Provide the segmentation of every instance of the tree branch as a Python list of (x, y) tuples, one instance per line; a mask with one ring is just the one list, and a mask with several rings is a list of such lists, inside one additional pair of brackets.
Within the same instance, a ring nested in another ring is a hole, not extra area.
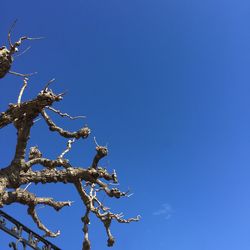
[(81, 118), (86, 118), (86, 116), (77, 116), (73, 117), (66, 113), (63, 113), (59, 110), (54, 109), (53, 107), (47, 106), (46, 108), (56, 113), (62, 117), (66, 117), (72, 120), (78, 119)]
[[(17, 131), (17, 139), (15, 155), (10, 165), (4, 168), (0, 169), (0, 207), (14, 203), (19, 203), (28, 206), (28, 213), (39, 228), (44, 231), (46, 236), (55, 237), (59, 235), (60, 231), (54, 232), (50, 231), (41, 221), (38, 216), (36, 210), (36, 206), (40, 204), (52, 207), (57, 211), (66, 206), (71, 206), (71, 201), (54, 201), (53, 198), (46, 197), (42, 198), (36, 196), (25, 189), (21, 189), (22, 185), (30, 183), (39, 183), (43, 184), (52, 183), (70, 183), (74, 185), (79, 195), (86, 210), (85, 214), (82, 219), (84, 236), (83, 246), (83, 250), (90, 250), (89, 229), (90, 213), (93, 213), (104, 225), (108, 238), (108, 246), (112, 246), (115, 240), (110, 231), (110, 227), (113, 220), (119, 223), (128, 223), (138, 221), (139, 217), (127, 219), (123, 219), (123, 213), (117, 214), (113, 213), (98, 199), (97, 195), (98, 191), (102, 191), (108, 196), (112, 198), (119, 198), (128, 196), (128, 192), (123, 192), (116, 188), (110, 188), (110, 184), (118, 182), (116, 171), (110, 173), (104, 168), (98, 165), (101, 159), (107, 155), (108, 151), (107, 147), (98, 145), (95, 139), (96, 147), (96, 153), (91, 164), (87, 168), (77, 167), (73, 167), (65, 157), (65, 154), (71, 150), (72, 143), (77, 139), (83, 138), (87, 138), (90, 133), (90, 129), (85, 127), (73, 132), (67, 131), (55, 124), (45, 111), (46, 107), (64, 117), (74, 118), (50, 107), (54, 102), (62, 100), (64, 94), (54, 94), (48, 87), (52, 80), (45, 87), (33, 100), (22, 102), (22, 96), (27, 84), (27, 79), (25, 79), (24, 84), (19, 94), (17, 104), (10, 104), (8, 110), (0, 114), (0, 129), (11, 123), (14, 125)], [(35, 120), (41, 114), (51, 131), (55, 131), (63, 137), (68, 138), (67, 148), (63, 151), (57, 159), (53, 160), (43, 157), (38, 147), (31, 147), (29, 153), (27, 162), (25, 158), (30, 132)], [(32, 167), (39, 164), (45, 168), (39, 171), (33, 171)], [(9, 189), (14, 189), (14, 191), (9, 191)]]
[(37, 197), (33, 194), (27, 191), (28, 190), (18, 189), (14, 190), (16, 191), (10, 192), (5, 192), (3, 195), (2, 200), (4, 204), (9, 205), (15, 202), (28, 206), (28, 214), (30, 214), (32, 218), (39, 228), (45, 232), (47, 236), (51, 237), (55, 237), (59, 235), (61, 231), (57, 231), (55, 234), (43, 225), (36, 212), (35, 207), (39, 204), (47, 205), (54, 208), (57, 212), (61, 209), (66, 206), (70, 206), (72, 202), (70, 201), (59, 202), (55, 201), (51, 198), (43, 198)]
[(65, 130), (61, 128), (55, 124), (44, 110), (42, 110), (41, 113), (46, 122), (49, 127), (49, 128), (51, 131), (55, 131), (59, 133), (62, 136), (66, 138), (77, 138), (75, 139), (83, 138), (83, 139), (87, 138), (90, 133), (90, 129), (88, 127), (84, 127), (79, 130), (74, 132), (70, 132)]

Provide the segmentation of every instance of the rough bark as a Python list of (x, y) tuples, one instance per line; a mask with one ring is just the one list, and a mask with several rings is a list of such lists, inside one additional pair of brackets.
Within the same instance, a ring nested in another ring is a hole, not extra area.
[[(112, 198), (118, 198), (128, 196), (127, 192), (123, 192), (116, 188), (111, 188), (110, 183), (118, 183), (116, 172), (109, 173), (107, 170), (98, 165), (100, 160), (108, 154), (107, 147), (96, 145), (96, 154), (88, 167), (76, 166), (72, 166), (69, 161), (64, 156), (71, 148), (72, 143), (76, 140), (85, 139), (89, 136), (90, 130), (87, 126), (83, 127), (76, 131), (68, 131), (56, 125), (46, 112), (47, 108), (59, 115), (73, 119), (73, 117), (52, 108), (53, 103), (63, 100), (63, 94), (56, 94), (46, 86), (33, 100), (21, 102), (22, 93), (27, 85), (27, 80), (25, 77), (24, 86), (19, 95), (17, 104), (10, 104), (8, 109), (0, 114), (0, 130), (12, 123), (17, 131), (16, 149), (13, 158), (8, 166), (3, 166), (0, 170), (0, 207), (15, 203), (19, 203), (27, 206), (27, 212), (31, 216), (37, 227), (44, 231), (46, 236), (55, 237), (59, 235), (60, 231), (54, 232), (50, 231), (41, 221), (38, 216), (36, 210), (36, 206), (40, 204), (46, 205), (51, 207), (58, 211), (63, 207), (72, 205), (72, 201), (54, 201), (53, 198), (46, 198), (39, 197), (25, 189), (21, 188), (22, 185), (32, 183), (40, 183), (44, 184), (51, 183), (62, 183), (74, 185), (86, 210), (82, 218), (84, 237), (82, 248), (84, 250), (90, 249), (89, 231), (90, 213), (93, 213), (103, 224), (108, 238), (107, 245), (112, 246), (115, 240), (111, 233), (110, 228), (111, 222), (115, 220), (120, 223), (128, 223), (134, 221), (138, 221), (139, 217), (128, 219), (123, 219), (123, 214), (114, 214), (98, 199), (97, 192), (103, 192), (108, 196)], [(58, 133), (58, 135), (69, 139), (67, 147), (60, 156), (54, 159), (44, 158), (38, 147), (33, 147), (27, 152), (27, 144), (30, 137), (30, 132), (35, 120), (40, 114), (47, 124), (50, 131)], [(35, 171), (31, 168), (36, 165), (40, 165), (44, 168), (39, 171)]]

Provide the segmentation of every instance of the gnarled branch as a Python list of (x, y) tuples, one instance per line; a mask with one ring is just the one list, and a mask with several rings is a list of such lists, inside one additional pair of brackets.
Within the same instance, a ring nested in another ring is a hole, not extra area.
[[(98, 198), (97, 194), (102, 191), (108, 196), (112, 198), (119, 198), (128, 196), (128, 192), (122, 192), (118, 188), (110, 187), (111, 183), (115, 184), (118, 182), (116, 171), (109, 173), (106, 169), (99, 166), (100, 160), (109, 154), (106, 146), (101, 146), (96, 143), (96, 153), (91, 163), (86, 167), (76, 167), (71, 165), (68, 159), (65, 158), (66, 153), (70, 151), (73, 142), (78, 139), (88, 137), (90, 133), (90, 129), (85, 127), (73, 132), (68, 131), (56, 125), (45, 111), (45, 107), (54, 110), (51, 107), (54, 102), (62, 100), (62, 94), (55, 94), (47, 87), (40, 92), (33, 100), (22, 102), (22, 95), (27, 83), (25, 81), (23, 87), (19, 95), (17, 104), (10, 104), (9, 108), (0, 114), (0, 128), (3, 128), (9, 124), (13, 124), (17, 131), (17, 137), (16, 150), (12, 161), (7, 167), (0, 169), (0, 207), (15, 203), (19, 203), (27, 206), (28, 212), (39, 229), (43, 230), (46, 236), (55, 237), (59, 235), (61, 231), (53, 232), (44, 225), (38, 216), (37, 211), (37, 205), (43, 205), (52, 207), (57, 211), (66, 206), (70, 206), (72, 202), (68, 201), (56, 201), (52, 198), (46, 197), (36, 197), (36, 195), (28, 191), (26, 186), (23, 190), (22, 186), (31, 183), (38, 184), (59, 183), (72, 184), (76, 189), (86, 210), (82, 219), (84, 236), (82, 250), (90, 250), (91, 246), (89, 236), (90, 213), (94, 214), (104, 225), (108, 238), (107, 245), (112, 246), (116, 240), (111, 233), (110, 227), (113, 220), (119, 223), (128, 223), (139, 220), (139, 217), (127, 219), (124, 219), (122, 213), (117, 214), (112, 212)], [(30, 132), (35, 120), (41, 114), (51, 131), (55, 131), (64, 138), (69, 138), (66, 149), (54, 160), (44, 157), (37, 146), (30, 148), (28, 157), (26, 157), (27, 145), (30, 136)], [(42, 170), (34, 171), (32, 167), (36, 165), (43, 166)], [(57, 113), (62, 116), (68, 116), (58, 111)]]

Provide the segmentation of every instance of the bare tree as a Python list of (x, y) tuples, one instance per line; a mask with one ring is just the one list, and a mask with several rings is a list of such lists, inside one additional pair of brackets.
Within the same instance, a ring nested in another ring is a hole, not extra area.
[[(100, 201), (97, 195), (99, 192), (103, 192), (108, 196), (112, 198), (119, 198), (129, 196), (127, 192), (123, 192), (111, 185), (118, 182), (116, 172), (109, 173), (106, 169), (99, 166), (100, 160), (109, 154), (106, 146), (99, 146), (95, 139), (96, 147), (96, 153), (91, 164), (87, 168), (71, 166), (70, 161), (64, 157), (70, 149), (75, 140), (86, 139), (90, 134), (90, 129), (85, 126), (76, 131), (72, 132), (66, 130), (56, 125), (54, 121), (50, 118), (46, 110), (50, 110), (63, 117), (74, 119), (81, 117), (73, 117), (52, 107), (55, 102), (63, 101), (64, 93), (58, 94), (54, 93), (49, 87), (53, 80), (49, 81), (44, 88), (34, 99), (26, 101), (22, 101), (22, 96), (28, 82), (27, 74), (23, 81), (23, 85), (18, 96), (16, 104), (10, 104), (8, 109), (0, 114), (0, 129), (4, 128), (12, 123), (17, 131), (17, 137), (15, 153), (9, 165), (0, 169), (0, 207), (16, 203), (22, 204), (27, 206), (27, 211), (39, 229), (43, 230), (48, 237), (55, 237), (59, 235), (61, 231), (53, 232), (44, 225), (39, 218), (36, 209), (40, 204), (54, 208), (57, 211), (66, 206), (71, 206), (72, 201), (56, 201), (52, 198), (42, 197), (38, 197), (23, 187), (32, 183), (38, 184), (57, 183), (62, 183), (74, 185), (86, 209), (84, 216), (82, 217), (84, 237), (82, 250), (90, 250), (89, 232), (88, 232), (90, 220), (89, 216), (91, 212), (103, 223), (108, 238), (107, 242), (108, 246), (113, 246), (115, 240), (111, 233), (110, 228), (111, 222), (114, 220), (120, 223), (127, 223), (140, 220), (138, 215), (136, 218), (123, 219), (123, 213), (115, 214)], [(50, 159), (43, 157), (38, 147), (31, 147), (28, 152), (27, 145), (30, 135), (31, 129), (39, 115), (41, 116), (47, 124), (50, 131), (58, 133), (58, 135), (68, 139), (67, 147), (59, 156), (54, 159)], [(8, 57), (1, 57), (3, 51), (10, 56), (14, 53), (16, 47), (20, 45), (20, 41), (27, 39), (27, 37), (20, 39), (16, 44), (12, 45), (9, 34), (10, 51), (4, 47), (0, 48), (0, 77), (4, 77), (9, 70), (12, 62)], [(34, 165), (40, 165), (44, 169), (37, 171), (33, 170)], [(8, 59), (10, 64), (7, 66)]]

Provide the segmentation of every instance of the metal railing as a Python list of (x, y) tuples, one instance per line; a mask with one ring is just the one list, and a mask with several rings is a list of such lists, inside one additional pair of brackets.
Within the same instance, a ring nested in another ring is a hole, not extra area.
[[(15, 250), (18, 250), (18, 245), (20, 245), (24, 248), (22, 249), (25, 250), (27, 246), (35, 250), (62, 250), (56, 246), (33, 231), (12, 217), (6, 213), (1, 210), (0, 211), (0, 230), (1, 230), (15, 238), (16, 238), (16, 242), (11, 242), (10, 241), (9, 246)], [(0, 245), (1, 249), (3, 248)]]

